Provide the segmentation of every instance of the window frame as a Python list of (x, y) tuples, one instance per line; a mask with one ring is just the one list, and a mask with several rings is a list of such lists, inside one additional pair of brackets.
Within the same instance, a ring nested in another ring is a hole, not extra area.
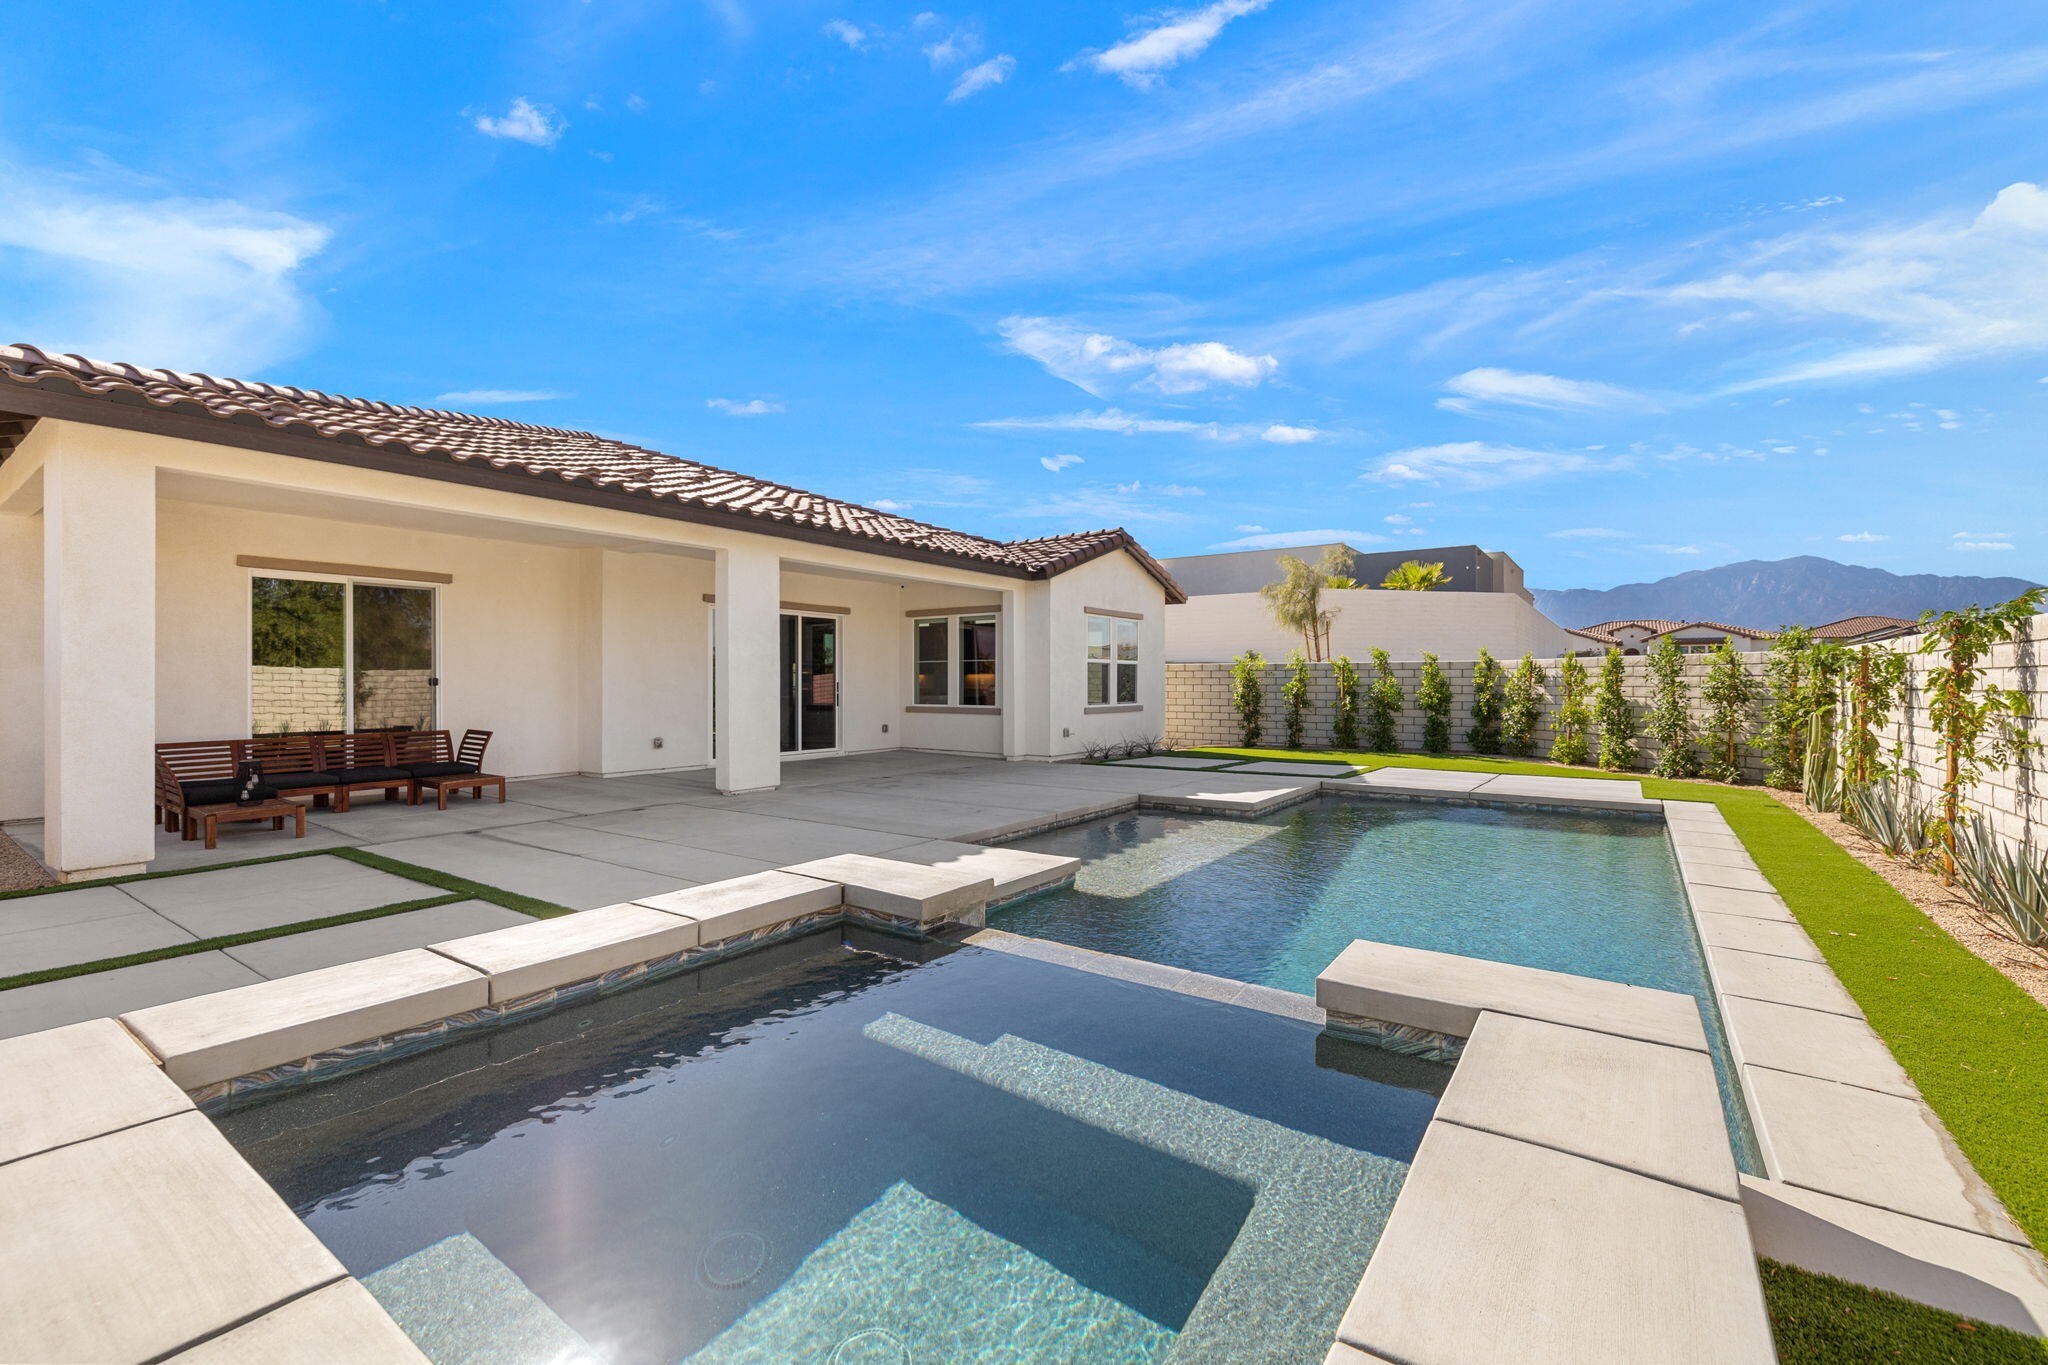
[(343, 727), (346, 734), (356, 732), (357, 709), (353, 683), (355, 672), (355, 590), (356, 585), (426, 590), (430, 595), (431, 651), (429, 671), (434, 726), (439, 726), (446, 711), (442, 674), (444, 584), (365, 575), (333, 574), (304, 570), (284, 570), (244, 566), (245, 577), (242, 598), (244, 658), (243, 669), (245, 715), (244, 730), (255, 735), (255, 628), (254, 583), (259, 579), (277, 579), (342, 585), (342, 625)]
[[(995, 608), (963, 611), (940, 611), (910, 614), (912, 667), (909, 682), (912, 697), (906, 705), (911, 711), (962, 711), (978, 714), (999, 714), (1003, 703), (1003, 686), (1001, 612)], [(963, 636), (966, 624), (986, 622), (995, 628), (988, 660), (993, 676), (988, 702), (967, 701), (963, 676), (968, 662)], [(945, 683), (944, 700), (928, 700), (920, 695), (919, 676), (927, 662), (941, 666)], [(944, 659), (924, 659), (920, 639), (924, 626), (943, 626)]]
[[(1144, 661), (1143, 642), (1139, 630), (1143, 619), (1089, 610), (1083, 612), (1083, 701), (1085, 710), (1142, 710), (1141, 671)], [(1102, 681), (1100, 700), (1095, 691), (1099, 668)], [(1097, 643), (1098, 626), (1103, 638)]]

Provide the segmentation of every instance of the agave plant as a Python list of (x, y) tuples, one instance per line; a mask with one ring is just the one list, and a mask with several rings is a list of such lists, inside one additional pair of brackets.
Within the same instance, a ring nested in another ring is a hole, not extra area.
[(1841, 814), (1851, 823), (1876, 842), (1889, 855), (1902, 858), (1911, 857), (1926, 845), (1926, 818), (1903, 794), (1889, 777), (1880, 777), (1870, 782), (1846, 784), (1841, 793)]
[(1958, 878), (1979, 905), (2002, 918), (2021, 942), (2034, 947), (2048, 946), (2048, 859), (2021, 844), (2001, 839), (1978, 817), (1972, 817), (1962, 826), (1954, 846)]

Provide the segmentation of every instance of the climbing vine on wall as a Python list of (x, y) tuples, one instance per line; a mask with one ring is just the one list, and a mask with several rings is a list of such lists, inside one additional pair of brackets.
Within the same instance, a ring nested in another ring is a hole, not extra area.
[(1920, 652), (1934, 657), (1936, 664), (1926, 678), (1929, 720), (1938, 735), (1941, 756), (1940, 799), (1928, 832), (1936, 843), (1944, 881), (1955, 881), (1957, 839), (1962, 818), (1968, 811), (1963, 792), (1980, 778), (1984, 767), (2011, 764), (2039, 744), (2026, 731), (2031, 706), (2025, 692), (2001, 687), (1986, 680), (1985, 660), (1993, 645), (2017, 639), (2040, 608), (2048, 589), (2035, 588), (2008, 602), (1992, 607), (1924, 614), (1921, 620), (1924, 637)]
[(1808, 657), (1812, 644), (1811, 630), (1802, 626), (1784, 627), (1773, 642), (1763, 678), (1769, 695), (1763, 704), (1756, 745), (1765, 759), (1765, 783), (1781, 789), (1796, 789), (1802, 782), (1808, 716), (1810, 711)]
[(1424, 667), (1416, 695), (1416, 701), (1424, 722), (1423, 748), (1426, 753), (1440, 754), (1449, 752), (1451, 744), (1449, 716), (1452, 698), (1448, 681), (1435, 654), (1423, 652)]

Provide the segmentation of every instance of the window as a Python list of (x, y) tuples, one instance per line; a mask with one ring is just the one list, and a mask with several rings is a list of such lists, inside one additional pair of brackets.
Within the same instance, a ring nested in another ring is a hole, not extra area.
[(993, 614), (922, 617), (913, 620), (914, 681), (913, 706), (951, 706), (994, 709), (998, 704), (997, 671), (997, 616)]
[(251, 733), (255, 735), (327, 731), (432, 728), (434, 721), (434, 594), (433, 589), (352, 581), (318, 580), (257, 576), (251, 580)]
[(1136, 620), (1092, 614), (1086, 615), (1087, 705), (1137, 705), (1139, 651)]

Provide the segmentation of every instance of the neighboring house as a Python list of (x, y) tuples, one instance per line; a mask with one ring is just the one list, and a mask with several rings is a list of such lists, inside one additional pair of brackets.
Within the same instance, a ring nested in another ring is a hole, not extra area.
[(1812, 628), (1813, 638), (1834, 640), (1846, 643), (1862, 643), (1890, 639), (1901, 635), (1914, 633), (1919, 630), (1918, 622), (1910, 619), (1885, 616), (1863, 615), (1849, 617)]
[(153, 743), (277, 730), (428, 726), (493, 728), (492, 768), (510, 776), (631, 773), (713, 765), (721, 792), (775, 787), (785, 758), (900, 748), (1047, 760), (1079, 755), (1085, 745), (1164, 731), (1163, 609), (1184, 597), (1170, 575), (1122, 529), (999, 543), (580, 432), (0, 346), (0, 715), (0, 819), (46, 818), (44, 858), (66, 880), (130, 871), (153, 858)]
[(1682, 622), (1658, 619), (1612, 620), (1573, 631), (1603, 649), (1618, 645), (1626, 656), (1645, 653), (1661, 637), (1672, 636), (1683, 653), (1707, 653), (1726, 643), (1743, 652), (1767, 649), (1775, 636), (1775, 632), (1711, 621)]
[(1389, 572), (1408, 560), (1442, 564), (1448, 581), (1433, 592), (1506, 593), (1533, 603), (1533, 595), (1524, 586), (1522, 568), (1504, 552), (1485, 550), (1473, 545), (1365, 552), (1337, 542), (1291, 548), (1254, 550), (1168, 558), (1160, 562), (1190, 597), (1254, 592), (1281, 577), (1280, 556), (1291, 555), (1313, 564), (1329, 549), (1344, 548), (1354, 555), (1350, 576), (1367, 588), (1377, 588)]

